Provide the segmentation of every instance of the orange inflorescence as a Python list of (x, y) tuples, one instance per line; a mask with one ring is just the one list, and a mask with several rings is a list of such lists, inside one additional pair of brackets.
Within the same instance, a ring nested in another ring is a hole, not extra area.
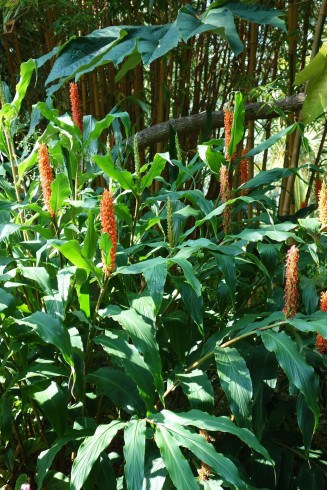
[[(316, 347), (318, 351), (322, 354), (325, 354), (327, 351), (327, 340), (318, 333), (316, 339)], [(320, 310), (326, 312), (327, 310), (327, 291), (321, 293), (320, 302)]]
[(320, 189), (318, 206), (319, 208), (319, 219), (322, 225), (327, 225), (327, 190), (326, 183), (322, 181), (321, 191)]
[(320, 310), (323, 311), (327, 312), (327, 291), (321, 293), (320, 302)]
[[(248, 158), (244, 158), (240, 160), (239, 167), (240, 181), (240, 185), (245, 184), (249, 179), (249, 160)], [(241, 195), (247, 195), (248, 191), (248, 189), (244, 189), (241, 191)], [(247, 154), (249, 150), (245, 148), (242, 152), (241, 156), (243, 156)]]
[(294, 244), (287, 253), (286, 268), (285, 300), (285, 306), (283, 310), (287, 318), (295, 316), (297, 311), (298, 291), (298, 267), (299, 253), (297, 248)]
[(316, 178), (315, 181), (314, 186), (314, 190), (317, 203), (319, 201), (319, 197), (322, 184), (322, 181), (318, 178)]
[[(228, 168), (226, 165), (222, 165), (220, 169), (220, 196), (223, 204), (231, 198), (231, 193), (229, 181)], [(231, 206), (227, 205), (223, 212), (223, 227), (226, 234), (232, 232), (232, 213)]]
[(83, 119), (81, 110), (81, 106), (79, 93), (78, 86), (76, 83), (72, 82), (71, 84), (70, 82), (70, 94), (71, 108), (72, 116), (73, 120), (80, 130), (82, 133), (83, 127)]
[(306, 207), (307, 206), (307, 202), (306, 201), (302, 201), (300, 204), (300, 209), (302, 209)]
[(117, 233), (112, 193), (109, 190), (105, 189), (101, 199), (100, 210), (100, 214), (102, 226), (102, 232), (107, 233), (110, 238), (112, 243), (112, 247), (110, 251), (110, 263), (109, 267), (106, 266), (106, 262), (103, 256), (103, 266), (106, 276), (108, 276), (115, 266), (115, 260), (117, 244)]
[(231, 133), (233, 121), (233, 112), (227, 109), (224, 109), (224, 118), (225, 138), (226, 158), (226, 160), (230, 160), (230, 156), (228, 153), (228, 149), (231, 139)]
[(51, 189), (51, 184), (54, 180), (52, 170), (50, 164), (49, 154), (46, 146), (43, 142), (39, 147), (38, 152), (38, 156), (40, 176), (43, 197), (45, 205), (47, 209), (50, 213), (53, 218), (54, 213), (50, 205)]

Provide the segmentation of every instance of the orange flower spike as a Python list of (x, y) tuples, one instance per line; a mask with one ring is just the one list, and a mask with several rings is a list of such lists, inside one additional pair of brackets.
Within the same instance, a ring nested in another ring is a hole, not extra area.
[(224, 109), (224, 120), (225, 138), (226, 158), (226, 160), (230, 160), (230, 156), (228, 153), (228, 149), (231, 139), (231, 133), (233, 121), (233, 112), (227, 109)]
[[(318, 351), (322, 354), (326, 354), (327, 352), (327, 340), (318, 333), (316, 339), (316, 347)], [(326, 312), (327, 312), (327, 291), (321, 293), (320, 300), (320, 310)]]
[(105, 189), (101, 199), (100, 210), (100, 215), (102, 227), (102, 233), (107, 233), (110, 238), (112, 243), (112, 247), (110, 251), (110, 265), (106, 270), (106, 263), (103, 257), (103, 263), (105, 275), (108, 276), (110, 272), (114, 270), (115, 264), (115, 260), (117, 245), (117, 233), (115, 217), (114, 211), (113, 198), (111, 191)]
[[(240, 181), (240, 185), (245, 184), (249, 179), (249, 160), (248, 158), (244, 158), (240, 160), (239, 167)], [(248, 191), (248, 189), (244, 189), (241, 191), (241, 195), (247, 195)], [(245, 148), (242, 152), (241, 156), (243, 156), (247, 154), (249, 150)]]
[(327, 225), (327, 189), (325, 181), (323, 181), (319, 195), (319, 200), (318, 204), (319, 212), (319, 219), (321, 223), (323, 226)]
[(51, 184), (54, 179), (52, 170), (50, 164), (49, 154), (46, 146), (43, 142), (39, 147), (38, 152), (38, 156), (40, 176), (43, 197), (44, 203), (47, 209), (50, 213), (52, 218), (54, 217), (54, 213), (50, 205), (51, 189)]
[(297, 311), (298, 293), (298, 268), (299, 252), (296, 246), (294, 245), (287, 251), (286, 268), (286, 273), (285, 296), (285, 306), (283, 310), (287, 318), (294, 317)]
[(318, 178), (315, 179), (314, 187), (314, 191), (317, 203), (319, 201), (319, 197), (322, 184), (322, 181)]
[(320, 298), (320, 310), (323, 311), (327, 312), (327, 291), (323, 292), (322, 291)]
[[(225, 165), (220, 166), (220, 195), (222, 203), (224, 203), (230, 199), (231, 199), (231, 193), (229, 181), (228, 167)], [(229, 205), (224, 208), (223, 214), (223, 227), (225, 234), (231, 233), (232, 229), (232, 213), (231, 206)]]
[(70, 82), (70, 96), (71, 108), (72, 116), (73, 120), (75, 123), (79, 128), (82, 133), (83, 129), (83, 119), (81, 109), (81, 105), (79, 93), (78, 86), (76, 83), (72, 82), (71, 84)]

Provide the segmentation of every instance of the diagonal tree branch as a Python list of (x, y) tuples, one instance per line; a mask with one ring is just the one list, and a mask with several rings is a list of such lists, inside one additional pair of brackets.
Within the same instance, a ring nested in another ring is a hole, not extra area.
[[(198, 114), (182, 117), (164, 122), (145, 129), (137, 133), (137, 139), (139, 148), (144, 148), (163, 140), (169, 138), (169, 130), (170, 126), (179, 134), (184, 134), (201, 130), (206, 124), (208, 115), (205, 111)], [(250, 103), (245, 105), (245, 120), (271, 119), (280, 116), (280, 111), (287, 113), (297, 112), (301, 109), (305, 99), (305, 94), (301, 93), (278, 101), (273, 105), (262, 103)], [(211, 115), (211, 127), (214, 129), (219, 128), (224, 126), (224, 111), (213, 111)], [(129, 138), (127, 141), (128, 144), (133, 145), (133, 138)]]

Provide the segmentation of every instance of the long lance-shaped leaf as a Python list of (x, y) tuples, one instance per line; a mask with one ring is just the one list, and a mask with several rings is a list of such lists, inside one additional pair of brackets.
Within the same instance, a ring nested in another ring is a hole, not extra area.
[(217, 453), (212, 444), (208, 443), (204, 437), (190, 430), (179, 425), (169, 424), (171, 425), (166, 424), (165, 426), (177, 443), (193, 452), (200, 460), (208, 465), (228, 484), (234, 485), (239, 490), (247, 489), (247, 484), (242, 480), (237, 468), (230, 459), (219, 453)]
[(62, 448), (64, 446), (72, 441), (76, 441), (82, 439), (91, 432), (88, 430), (77, 430), (68, 435), (63, 437), (53, 442), (51, 448), (41, 452), (38, 458), (37, 467), (37, 472), (36, 481), (38, 490), (41, 490), (43, 481), (48, 471), (51, 466), (53, 461), (57, 454)]
[(137, 385), (140, 395), (144, 400), (148, 409), (151, 410), (152, 408), (155, 393), (152, 376), (142, 356), (133, 344), (128, 343), (128, 337), (126, 332), (118, 331), (108, 331), (105, 335), (101, 335), (95, 338), (94, 342), (103, 346), (104, 350), (109, 354), (111, 358), (119, 367), (124, 368), (126, 372), (133, 380)]
[(69, 365), (73, 366), (72, 348), (69, 333), (63, 326), (60, 321), (49, 315), (43, 312), (39, 311), (21, 320), (17, 319), (16, 322), (31, 327), (44, 342), (52, 344), (62, 352), (64, 358)]
[(115, 420), (107, 425), (100, 425), (93, 436), (87, 437), (81, 445), (78, 451), (77, 456), (73, 464), (71, 475), (70, 490), (80, 490), (87, 478), (95, 462), (96, 462), (102, 451), (106, 449), (120, 429), (124, 428), (125, 424), (126, 423)]
[(174, 485), (178, 490), (198, 490), (198, 486), (196, 482), (195, 478), (187, 461), (182, 454), (175, 439), (167, 429), (162, 425), (157, 425), (155, 436), (156, 443), (160, 450), (161, 455)]
[(296, 345), (288, 335), (284, 332), (275, 332), (267, 330), (267, 331), (258, 332), (262, 339), (265, 346), (270, 352), (274, 352), (279, 364), (286, 374), (289, 380), (290, 386), (296, 386), (304, 396), (307, 404), (315, 416), (315, 427), (317, 426), (319, 414), (319, 409), (317, 400), (318, 396), (316, 387), (317, 385), (314, 370), (310, 364), (309, 366), (299, 352)]
[(175, 413), (168, 410), (162, 410), (161, 413), (149, 415), (149, 419), (153, 420), (157, 423), (169, 423), (178, 424), (182, 426), (191, 426), (210, 431), (228, 433), (236, 436), (251, 448), (264, 456), (273, 465), (273, 461), (268, 452), (260, 443), (254, 434), (248, 429), (237, 427), (229, 418), (224, 416), (218, 417), (209, 414), (199, 410), (195, 409), (188, 412)]
[(126, 426), (124, 432), (124, 442), (125, 444), (123, 450), (126, 463), (124, 468), (125, 478), (128, 490), (141, 489), (144, 477), (145, 449), (146, 422), (143, 418), (142, 420), (132, 419)]
[(159, 353), (159, 348), (156, 340), (155, 329), (148, 323), (133, 309), (125, 310), (121, 310), (117, 308), (110, 307), (99, 311), (100, 316), (110, 316), (121, 325), (131, 338), (133, 343), (139, 351), (143, 353), (145, 362), (149, 368), (153, 376), (155, 386), (158, 391), (160, 397), (162, 397), (164, 391), (164, 387), (161, 373), (162, 369), (161, 359)]
[(237, 349), (227, 347), (221, 350), (218, 346), (215, 351), (215, 357), (218, 373), (222, 387), (227, 397), (232, 413), (234, 414), (239, 425), (247, 423), (251, 412), (252, 384), (250, 374), (244, 359), (239, 353)]

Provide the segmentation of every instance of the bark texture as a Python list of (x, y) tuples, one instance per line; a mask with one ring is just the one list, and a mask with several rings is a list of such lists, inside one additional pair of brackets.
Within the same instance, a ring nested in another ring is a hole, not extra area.
[[(153, 144), (166, 139), (169, 137), (169, 130), (170, 126), (180, 135), (201, 130), (207, 124), (208, 115), (205, 111), (198, 114), (182, 117), (164, 122), (145, 129), (137, 133), (138, 147), (143, 148), (147, 147)], [(297, 112), (301, 109), (305, 99), (304, 93), (302, 93), (277, 101), (274, 105), (270, 105), (263, 103), (250, 103), (245, 105), (245, 121), (249, 121), (263, 119), (271, 119), (280, 116), (278, 109), (286, 113), (290, 113)], [(213, 130), (224, 126), (224, 111), (213, 111), (211, 115), (211, 126)], [(127, 144), (133, 145), (133, 138), (129, 138)]]

